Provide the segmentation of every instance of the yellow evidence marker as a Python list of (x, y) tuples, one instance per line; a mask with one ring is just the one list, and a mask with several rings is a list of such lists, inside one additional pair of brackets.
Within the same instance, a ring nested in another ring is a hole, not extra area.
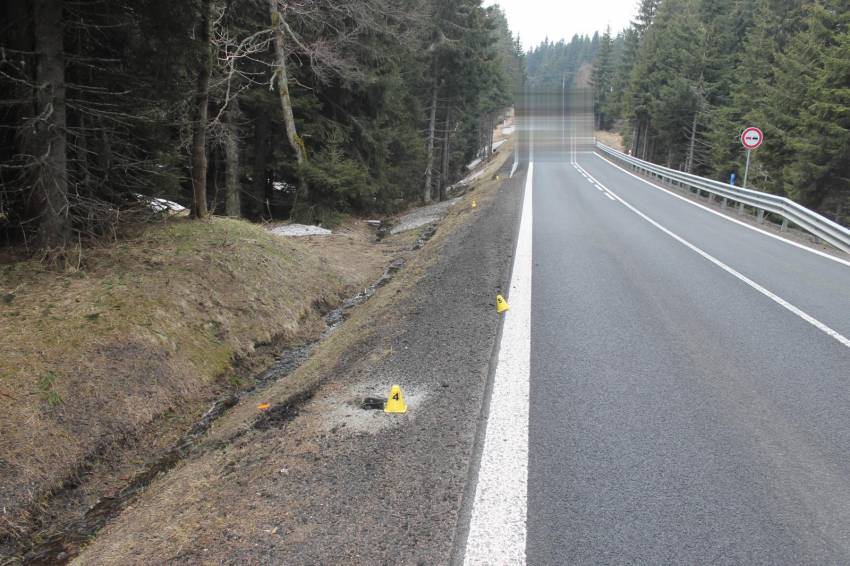
[(477, 203), (475, 199), (473, 199), (471, 204), (471, 208), (475, 209), (476, 207), (477, 209)]
[(507, 302), (501, 294), (496, 294), (496, 305), (497, 313), (501, 314), (509, 310), (509, 306)]
[(399, 385), (393, 385), (391, 388), (390, 394), (384, 408), (384, 413), (406, 413), (407, 407), (404, 397)]

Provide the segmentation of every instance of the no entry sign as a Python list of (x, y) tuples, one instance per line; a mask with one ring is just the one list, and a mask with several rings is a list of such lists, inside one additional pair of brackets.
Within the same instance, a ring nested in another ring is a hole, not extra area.
[(757, 149), (763, 142), (764, 137), (762, 132), (759, 128), (753, 127), (748, 127), (743, 132), (741, 136), (741, 141), (744, 147), (749, 150)]

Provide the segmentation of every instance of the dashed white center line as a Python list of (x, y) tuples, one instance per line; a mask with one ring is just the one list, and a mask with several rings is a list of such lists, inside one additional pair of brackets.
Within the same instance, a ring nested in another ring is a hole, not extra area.
[[(606, 191), (610, 195), (648, 223), (709, 261), (744, 283), (802, 319), (850, 349), (850, 339), (800, 309), (744, 275), (680, 236), (660, 224), (627, 202), (600, 183)], [(577, 163), (576, 169), (583, 170)], [(590, 176), (597, 183), (599, 183), (592, 175)]]
[(575, 162), (572, 164), (574, 168), (598, 190), (607, 196), (610, 200), (615, 201), (619, 200), (616, 196), (609, 192), (607, 188), (602, 185), (595, 179), (587, 173)]
[(693, 201), (631, 172), (594, 152), (593, 154), (604, 162), (641, 182), (646, 184), (686, 203), (704, 210), (712, 214), (750, 230), (758, 232), (769, 237), (814, 254), (844, 265), (850, 266), (850, 261), (845, 260), (791, 240), (785, 238), (749, 224), (740, 220), (733, 218), (728, 215), (710, 208), (702, 204)]

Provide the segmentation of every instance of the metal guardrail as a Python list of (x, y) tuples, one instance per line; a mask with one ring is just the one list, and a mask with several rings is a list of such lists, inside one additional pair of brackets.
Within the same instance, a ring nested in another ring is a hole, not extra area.
[(754, 190), (731, 186), (727, 184), (665, 167), (635, 158), (598, 142), (595, 147), (601, 152), (639, 172), (669, 182), (674, 185), (696, 189), (721, 198), (725, 208), (727, 199), (738, 203), (739, 214), (744, 212), (744, 205), (755, 209), (759, 224), (764, 222), (765, 211), (783, 217), (781, 230), (786, 230), (789, 223), (795, 225), (826, 242), (845, 252), (850, 254), (850, 229), (834, 222), (815, 212), (787, 198)]

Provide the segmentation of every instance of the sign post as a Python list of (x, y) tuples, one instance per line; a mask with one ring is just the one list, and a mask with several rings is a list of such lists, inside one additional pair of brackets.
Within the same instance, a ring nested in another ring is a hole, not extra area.
[(759, 147), (763, 142), (764, 137), (762, 132), (759, 128), (753, 127), (747, 127), (741, 135), (741, 142), (746, 150), (746, 162), (744, 176), (742, 185), (743, 189), (747, 187), (747, 183), (751, 152)]

